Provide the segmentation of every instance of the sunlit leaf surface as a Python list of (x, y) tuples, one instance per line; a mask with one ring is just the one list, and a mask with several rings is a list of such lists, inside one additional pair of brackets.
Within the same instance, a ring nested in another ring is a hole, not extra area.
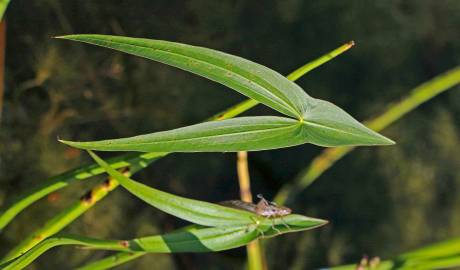
[(240, 119), (225, 120), (218, 123), (203, 123), (184, 128), (121, 139), (90, 142), (79, 142), (61, 141), (78, 148), (111, 151), (142, 151), (195, 152), (258, 150), (281, 148), (304, 143), (309, 143), (325, 146), (360, 145), (382, 145), (393, 144), (392, 141), (365, 127), (344, 111), (331, 103), (310, 97), (299, 86), (280, 74), (266, 67), (242, 58), (210, 49), (166, 41), (102, 35), (70, 35), (59, 38), (74, 40), (114, 49), (160, 62), (189, 71), (227, 86), (292, 118), (266, 117), (251, 117)]

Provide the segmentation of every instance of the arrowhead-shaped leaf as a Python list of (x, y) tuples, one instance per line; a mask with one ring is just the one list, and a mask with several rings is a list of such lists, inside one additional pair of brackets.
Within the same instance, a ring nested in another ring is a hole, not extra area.
[(68, 144), (79, 148), (110, 151), (159, 151), (182, 152), (237, 151), (246, 150), (250, 151), (280, 148), (306, 143), (310, 143), (325, 146), (362, 145), (380, 145), (393, 144), (392, 141), (365, 127), (344, 111), (331, 103), (310, 97), (297, 85), (273, 70), (243, 58), (210, 49), (172, 42), (115, 36), (93, 35), (70, 35), (59, 38), (79, 41), (117, 50), (157, 61), (189, 71), (227, 86), (284, 114), (296, 119), (298, 123), (285, 118), (251, 118), (222, 121), (218, 124), (210, 123), (200, 124), (185, 128), (122, 139), (91, 142), (86, 143), (63, 141)]

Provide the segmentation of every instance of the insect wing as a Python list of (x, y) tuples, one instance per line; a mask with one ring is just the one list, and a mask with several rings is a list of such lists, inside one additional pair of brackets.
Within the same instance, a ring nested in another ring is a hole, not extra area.
[(252, 203), (246, 202), (239, 200), (231, 200), (227, 201), (219, 202), (219, 204), (225, 206), (234, 208), (244, 210), (251, 212), (256, 213), (256, 205)]

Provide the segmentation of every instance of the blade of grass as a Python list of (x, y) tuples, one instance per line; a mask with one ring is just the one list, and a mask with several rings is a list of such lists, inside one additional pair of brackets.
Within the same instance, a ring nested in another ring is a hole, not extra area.
[[(396, 104), (391, 106), (383, 113), (379, 116), (371, 120), (364, 122), (368, 127), (376, 131), (380, 131), (401, 118), (408, 113), (429, 100), (443, 92), (450, 89), (460, 83), (460, 66), (459, 66), (435, 77), (411, 90), (410, 94), (401, 101)], [(354, 147), (339, 147), (326, 149), (318, 156), (314, 159), (308, 167), (297, 175), (292, 182), (284, 185), (280, 190), (275, 197), (275, 203), (284, 204), (288, 201), (294, 199), (296, 195), (306, 188), (328, 169), (338, 160), (354, 149)]]
[[(0, 214), (0, 232), (18, 214), (25, 208), (47, 195), (70, 184), (75, 181), (86, 179), (93, 176), (101, 174), (105, 171), (96, 164), (80, 167), (43, 181), (42, 184), (27, 191), (18, 197), (3, 210)], [(150, 160), (160, 158), (169, 153), (158, 153), (152, 152), (150, 153), (131, 153), (118, 156), (107, 160), (108, 163), (115, 169), (127, 167), (133, 164), (147, 164)], [(295, 70), (286, 77), (293, 82), (313, 69), (311, 67), (318, 67), (320, 63), (325, 63), (322, 59), (332, 59), (327, 55), (336, 56), (344, 52), (351, 47), (343, 45), (341, 47)], [(207, 121), (230, 119), (256, 106), (259, 102), (253, 99), (249, 99), (225, 110), (206, 120)]]

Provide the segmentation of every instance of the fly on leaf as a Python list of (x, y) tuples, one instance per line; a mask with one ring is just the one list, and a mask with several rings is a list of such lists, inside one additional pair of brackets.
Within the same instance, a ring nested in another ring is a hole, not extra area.
[[(289, 225), (285, 222), (282, 217), (291, 214), (292, 210), (290, 208), (283, 206), (279, 206), (275, 203), (267, 200), (260, 194), (256, 196), (261, 200), (256, 204), (239, 200), (232, 200), (221, 202), (219, 204), (230, 207), (244, 210), (255, 213), (260, 216), (267, 218), (272, 219), (272, 229), (276, 230), (280, 234), (282, 233), (274, 226), (274, 222), (272, 218), (280, 218), (284, 225), (289, 229), (290, 229)], [(259, 221), (255, 221), (258, 226)]]

